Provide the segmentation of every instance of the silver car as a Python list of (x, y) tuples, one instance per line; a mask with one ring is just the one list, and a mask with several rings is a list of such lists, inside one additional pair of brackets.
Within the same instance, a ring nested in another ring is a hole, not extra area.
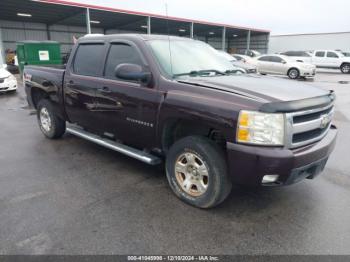
[(265, 75), (266, 74), (287, 75), (290, 79), (305, 78), (313, 78), (316, 73), (316, 66), (308, 63), (300, 62), (295, 61), (286, 56), (280, 55), (264, 55), (257, 58), (257, 69), (258, 73)]

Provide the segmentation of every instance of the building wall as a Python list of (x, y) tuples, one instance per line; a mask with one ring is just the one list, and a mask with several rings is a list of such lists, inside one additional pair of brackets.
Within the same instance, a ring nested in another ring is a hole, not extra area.
[(338, 49), (345, 51), (350, 51), (350, 31), (345, 33), (339, 33), (317, 34), (306, 34), (296, 35), (274, 36), (270, 36), (269, 49), (270, 53), (281, 52), (291, 50), (297, 50), (304, 51), (319, 49), (329, 49), (333, 50)]
[[(269, 35), (267, 32), (266, 34), (256, 35), (252, 35), (250, 39), (250, 49), (258, 51), (263, 54), (269, 53), (268, 52), (269, 39)], [(229, 44), (229, 48), (232, 48), (232, 51), (236, 53), (244, 54), (246, 50), (247, 46), (247, 37), (238, 37), (233, 39), (231, 39)]]

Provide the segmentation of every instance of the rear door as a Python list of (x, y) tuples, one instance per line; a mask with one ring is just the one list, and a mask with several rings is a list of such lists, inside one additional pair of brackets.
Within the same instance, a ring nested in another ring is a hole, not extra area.
[(71, 122), (76, 123), (85, 128), (95, 130), (98, 125), (94, 112), (96, 110), (95, 97), (97, 88), (99, 88), (99, 80), (102, 76), (104, 59), (106, 51), (106, 46), (103, 41), (102, 42), (90, 43), (81, 43), (77, 48), (73, 59), (69, 68), (67, 68), (64, 80), (64, 91), (65, 109), (69, 119)]
[(118, 79), (115, 75), (115, 68), (119, 65), (125, 63), (138, 64), (146, 70), (149, 70), (147, 62), (138, 48), (134, 43), (127, 41), (118, 41), (110, 44), (109, 50), (105, 64), (104, 77), (100, 82), (99, 87), (96, 93), (96, 103), (97, 117), (99, 122), (103, 127), (106, 133), (114, 138), (137, 147), (143, 148), (147, 148), (154, 145), (158, 107), (163, 97), (163, 93), (158, 91), (154, 82), (150, 86), (146, 86), (139, 82), (135, 81), (127, 81), (122, 79)]
[(326, 52), (324, 51), (315, 51), (313, 58), (313, 64), (314, 64), (318, 67), (325, 67), (326, 65), (325, 60)]
[(263, 56), (259, 58), (257, 64), (258, 72), (263, 73), (270, 73), (274, 72), (272, 70), (271, 56)]

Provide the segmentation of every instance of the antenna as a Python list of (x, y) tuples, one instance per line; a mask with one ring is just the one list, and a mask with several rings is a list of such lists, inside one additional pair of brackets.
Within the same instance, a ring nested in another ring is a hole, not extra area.
[(165, 5), (166, 19), (167, 17), (166, 21), (168, 37), (169, 53), (170, 65), (170, 69), (172, 77), (173, 77), (174, 73), (173, 75), (172, 57), (171, 49), (170, 32), (169, 24), (168, 7), (167, 2), (165, 2)]

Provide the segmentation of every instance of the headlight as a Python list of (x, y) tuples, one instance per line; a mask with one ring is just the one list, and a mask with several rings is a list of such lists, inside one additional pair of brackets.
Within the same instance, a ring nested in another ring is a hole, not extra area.
[(261, 145), (267, 145), (280, 146), (284, 144), (284, 115), (277, 113), (264, 113), (253, 111), (248, 111), (242, 110), (240, 112), (237, 127), (237, 133), (236, 138), (238, 143), (243, 143)]

